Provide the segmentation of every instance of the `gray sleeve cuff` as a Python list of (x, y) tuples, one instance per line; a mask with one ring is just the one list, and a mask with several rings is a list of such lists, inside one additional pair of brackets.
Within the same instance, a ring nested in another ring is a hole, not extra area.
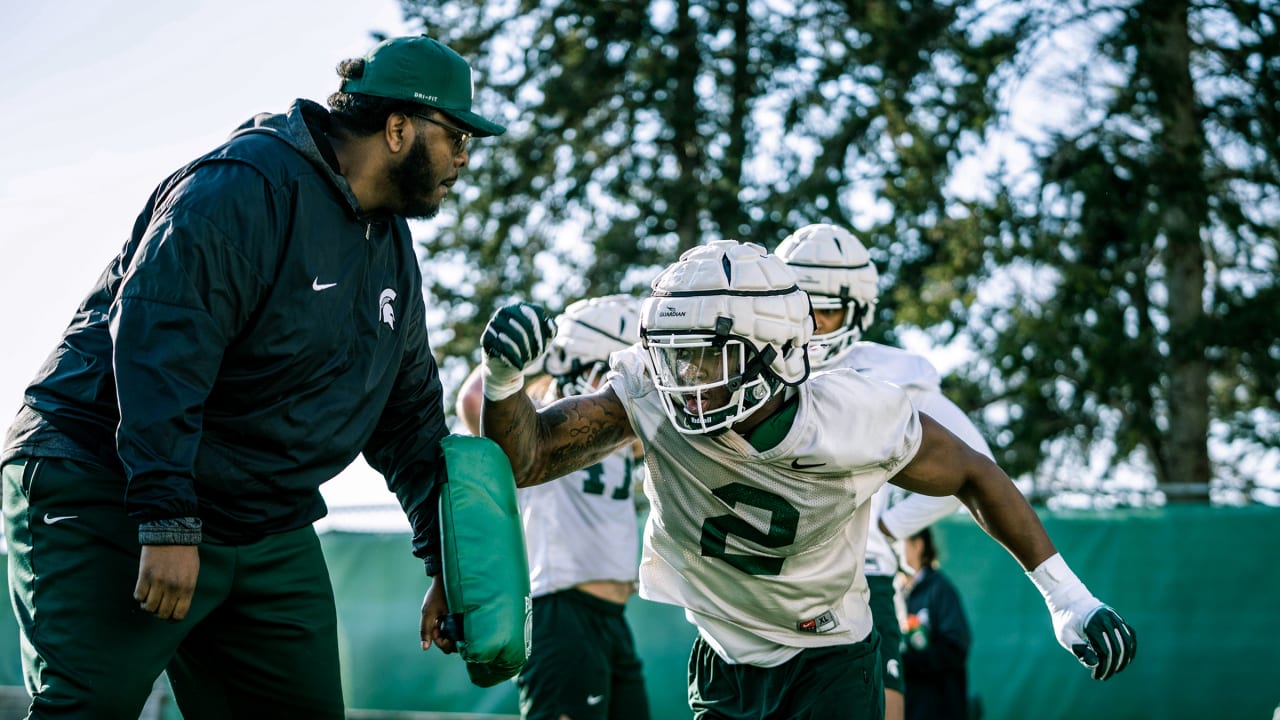
[(202, 541), (202, 520), (197, 517), (186, 517), (169, 519), (147, 521), (139, 524), (138, 539), (140, 545), (199, 545)]
[(434, 577), (441, 574), (442, 570), (440, 559), (441, 558), (428, 556), (424, 561), (425, 569), (427, 577)]

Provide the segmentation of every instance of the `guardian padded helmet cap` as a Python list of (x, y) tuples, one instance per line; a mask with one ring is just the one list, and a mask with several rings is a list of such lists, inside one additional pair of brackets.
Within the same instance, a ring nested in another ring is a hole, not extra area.
[(849, 351), (870, 325), (878, 299), (878, 273), (865, 246), (849, 230), (830, 224), (812, 224), (801, 228), (783, 240), (775, 253), (796, 273), (798, 286), (810, 294), (814, 310), (844, 310), (844, 315), (839, 327), (831, 332), (814, 335), (810, 347), (813, 366), (819, 368), (829, 366)]
[(581, 300), (570, 304), (556, 320), (557, 331), (545, 360), (545, 370), (556, 378), (563, 395), (575, 395), (594, 391), (597, 380), (607, 372), (609, 355), (639, 342), (639, 300), (625, 293)]
[(784, 263), (757, 244), (722, 239), (687, 251), (652, 282), (652, 294), (641, 307), (641, 339), (651, 361), (655, 384), (665, 409), (675, 428), (686, 435), (721, 432), (761, 407), (785, 385), (797, 385), (809, 376), (807, 345), (814, 329), (809, 298), (796, 284), (796, 277)]

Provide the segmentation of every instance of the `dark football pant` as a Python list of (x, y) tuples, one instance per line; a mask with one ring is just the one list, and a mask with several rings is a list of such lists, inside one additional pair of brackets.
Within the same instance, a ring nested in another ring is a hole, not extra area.
[(534, 598), (532, 605), (532, 653), (516, 679), (522, 717), (526, 720), (557, 720), (564, 716), (579, 720), (649, 720), (649, 708), (644, 686), (641, 662), (636, 652), (633, 638), (624, 616), (624, 607), (577, 590), (571, 589)]
[(885, 688), (903, 692), (905, 687), (901, 657), (901, 630), (894, 601), (896, 590), (893, 584), (893, 578), (889, 576), (866, 575), (870, 591), (870, 604), (875, 628), (881, 639), (880, 648), (881, 663)]
[(695, 639), (689, 662), (689, 703), (695, 720), (830, 720), (834, 718), (881, 720), (884, 716), (884, 694), (879, 657), (879, 637), (873, 629), (867, 640), (852, 644), (807, 649), (778, 667), (764, 667), (724, 662), (700, 635)]
[(206, 541), (199, 549), (201, 565), (196, 590), (188, 616), (180, 622), (161, 621), (142, 610), (132, 596), (140, 563), (136, 521), (127, 518), (123, 506), (124, 480), (97, 465), (59, 459), (32, 459), (4, 465), (2, 472), (11, 597), (20, 628), (24, 679), (33, 699), (30, 716), (136, 720), (159, 674), (166, 669), (180, 710), (187, 720), (257, 717), (341, 719), (344, 714), (337, 649), (336, 615), (331, 584), (316, 533), (311, 527), (267, 537), (249, 545), (233, 546)]

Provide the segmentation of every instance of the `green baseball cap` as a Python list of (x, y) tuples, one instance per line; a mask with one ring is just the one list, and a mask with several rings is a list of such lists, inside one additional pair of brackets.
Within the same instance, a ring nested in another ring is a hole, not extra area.
[(483, 118), (471, 111), (474, 89), (471, 67), (460, 55), (440, 42), (425, 35), (387, 39), (375, 46), (366, 56), (362, 77), (345, 80), (340, 90), (344, 92), (410, 101), (438, 109), (459, 122), (476, 137), (502, 135), (507, 128)]

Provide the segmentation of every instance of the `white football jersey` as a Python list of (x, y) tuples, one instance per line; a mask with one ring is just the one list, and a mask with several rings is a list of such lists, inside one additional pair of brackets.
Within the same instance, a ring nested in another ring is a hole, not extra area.
[(863, 641), (872, 627), (862, 566), (870, 497), (919, 450), (920, 422), (902, 389), (846, 371), (816, 374), (798, 388), (799, 404), (793, 425), (778, 446), (760, 453), (734, 431), (713, 437), (679, 434), (667, 416), (650, 378), (645, 352), (637, 347), (614, 354), (610, 385), (624, 405), (636, 434), (644, 441), (650, 514), (646, 524), (640, 571), (640, 595), (647, 599), (681, 606), (709, 644), (728, 662), (768, 666), (780, 664), (805, 648)]
[(518, 490), (517, 497), (525, 539), (530, 575), (532, 596), (537, 597), (570, 588), (585, 582), (604, 580), (632, 583), (636, 581), (639, 556), (639, 532), (635, 494), (640, 488), (632, 486), (634, 461), (628, 445), (594, 465), (546, 483)]
[[(971, 446), (989, 457), (993, 455), (975, 426), (959, 408), (941, 393), (941, 378), (935, 367), (923, 356), (890, 346), (865, 341), (861, 341), (837, 361), (835, 367), (851, 368), (864, 375), (900, 386), (904, 389), (918, 412), (923, 412)], [(886, 536), (879, 531), (877, 519), (884, 519), (887, 528), (901, 540), (962, 507), (959, 500), (951, 496), (940, 497), (912, 494), (890, 507), (889, 502), (892, 489), (884, 486), (872, 500), (871, 517), (867, 541), (866, 574), (891, 577), (897, 571), (897, 559)]]

